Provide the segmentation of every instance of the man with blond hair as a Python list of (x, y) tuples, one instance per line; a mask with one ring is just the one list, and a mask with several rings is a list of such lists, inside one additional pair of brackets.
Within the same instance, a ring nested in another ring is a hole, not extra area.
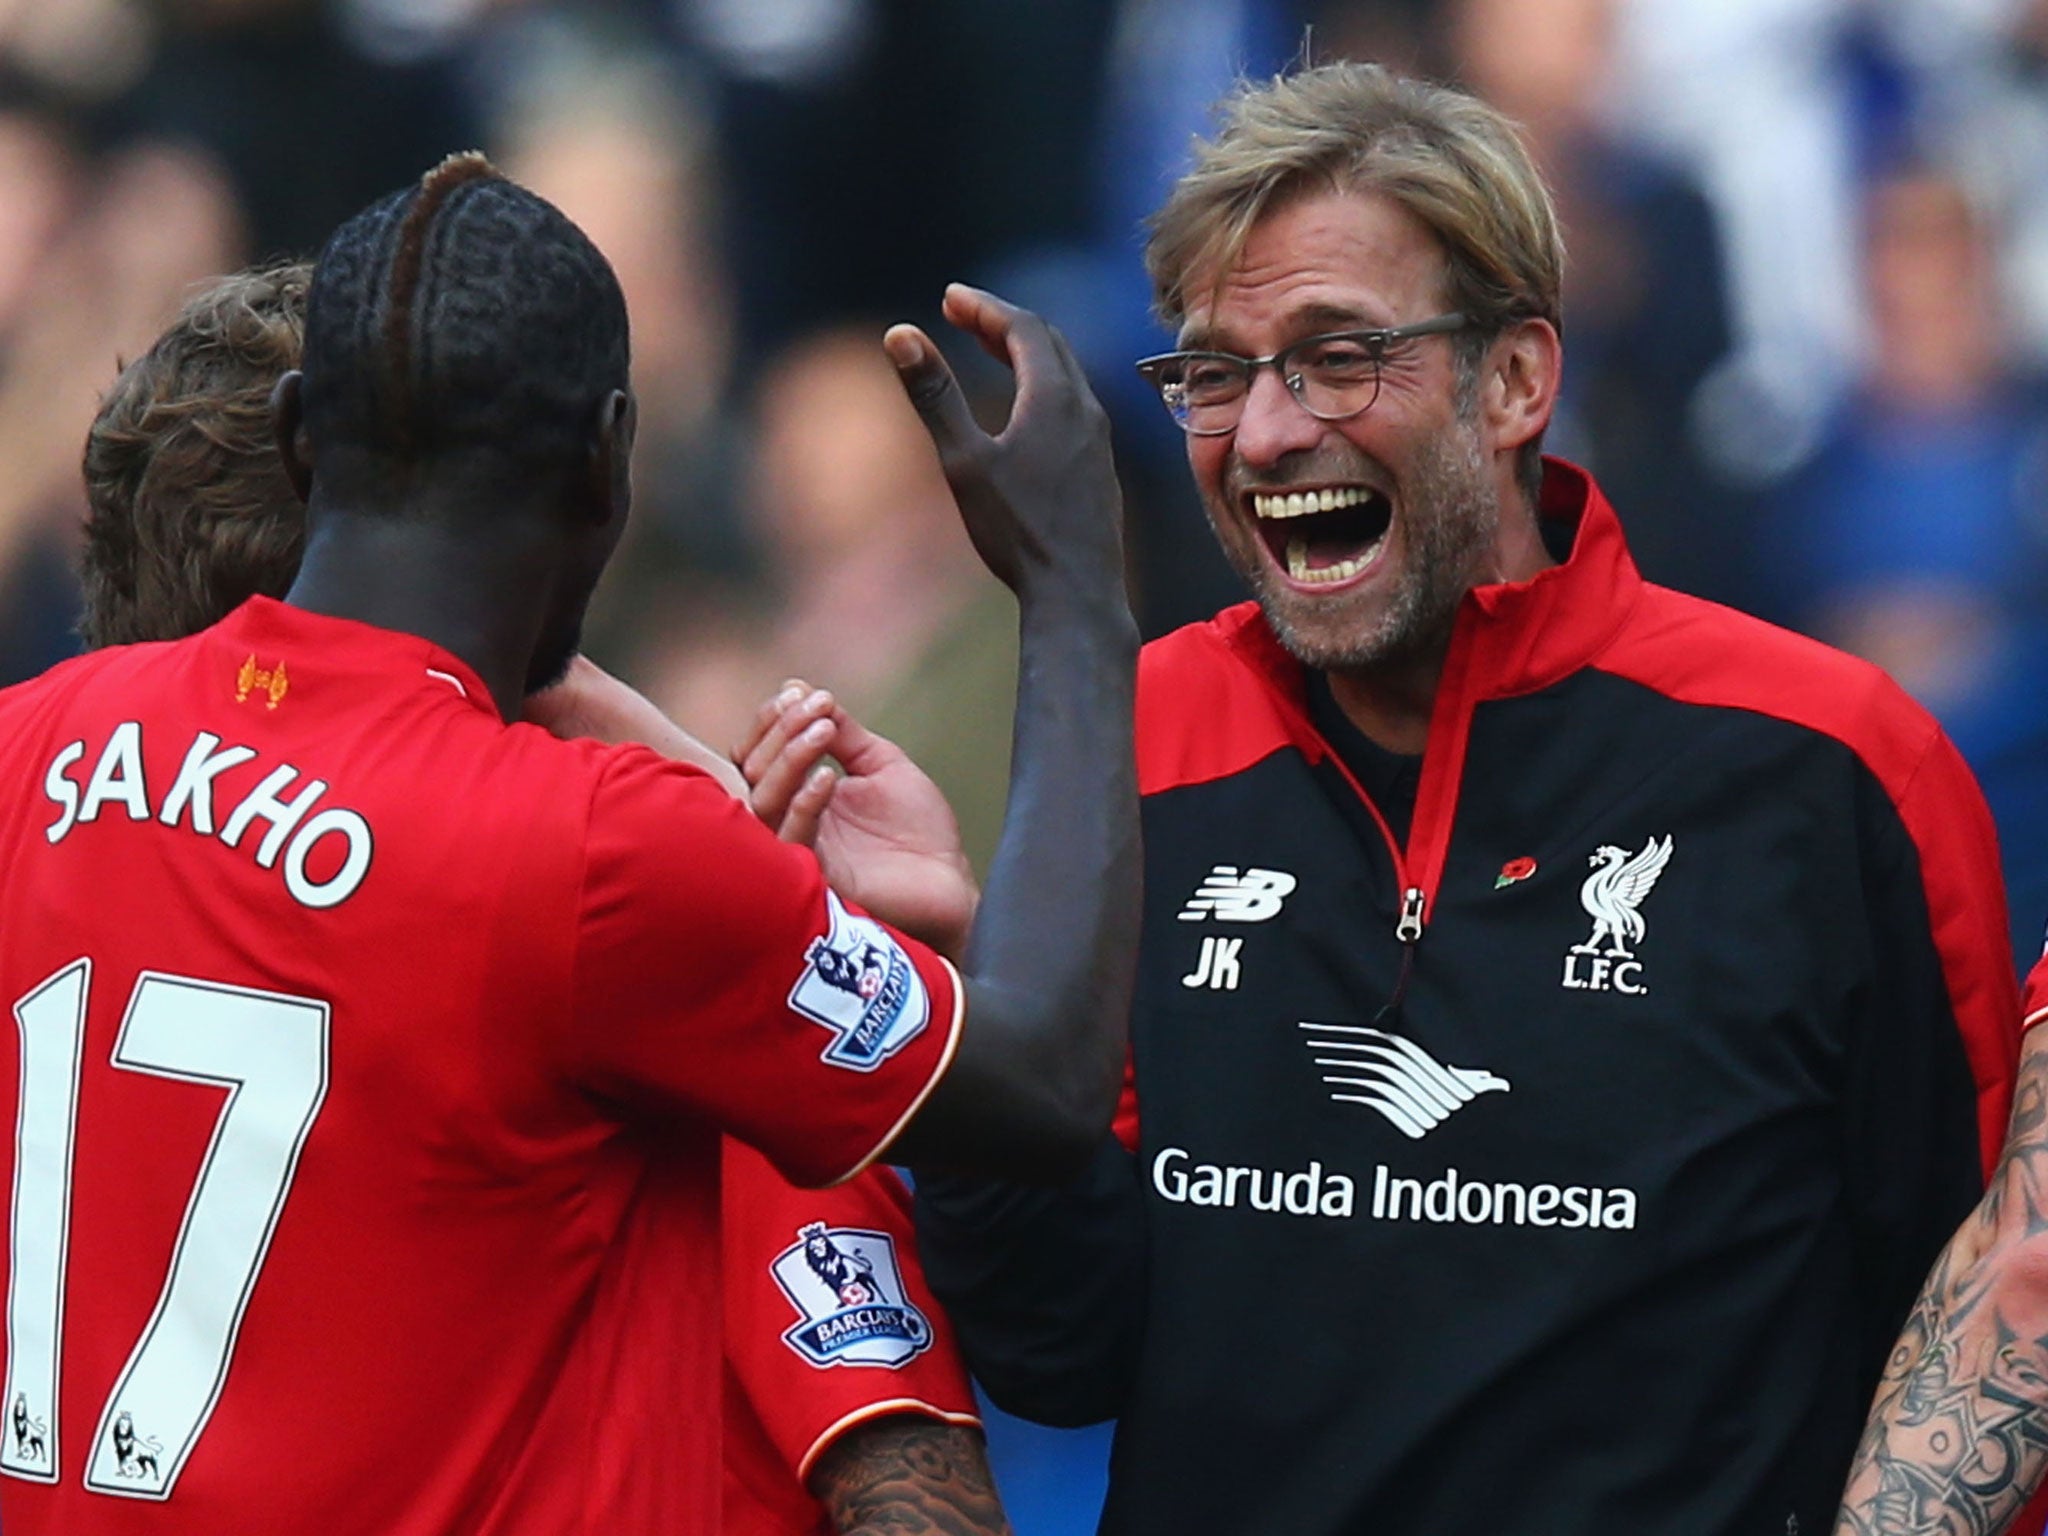
[[(1549, 196), (1510, 124), (1464, 94), (1340, 63), (1241, 89), (1154, 223), (1148, 261), (1177, 349), (1139, 364), (1180, 427), (1217, 537), (1257, 598), (1147, 647), (1137, 709), (1147, 900), (1126, 1111), (1087, 1177), (1051, 1194), (949, 1176), (919, 1183), (926, 1268), (997, 1402), (1052, 1423), (1118, 1418), (1106, 1533), (1787, 1533), (1825, 1529), (1878, 1368), (1927, 1261), (1978, 1193), (2010, 1099), (2018, 1015), (1991, 824), (1967, 769), (1933, 722), (1873, 667), (1641, 579), (1592, 476), (1540, 453), (1561, 373), (1560, 236)], [(812, 776), (805, 706), (794, 702), (748, 746), (758, 806), (783, 821), (820, 822), (847, 788)]]

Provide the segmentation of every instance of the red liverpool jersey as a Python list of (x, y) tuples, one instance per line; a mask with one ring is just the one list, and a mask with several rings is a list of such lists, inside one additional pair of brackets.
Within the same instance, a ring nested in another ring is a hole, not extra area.
[(874, 1418), (900, 1413), (970, 1425), (979, 1424), (972, 1393), (949, 1326), (930, 1295), (915, 1254), (909, 1192), (891, 1169), (875, 1168), (833, 1189), (809, 1192), (791, 1187), (757, 1152), (729, 1140), (725, 1158), (725, 1302), (727, 1363), (725, 1536), (831, 1536), (834, 1528), (804, 1485), (819, 1455), (844, 1433)]
[[(68, 1533), (529, 1533), (715, 1530), (719, 1468), (719, 1131), (752, 1141), (799, 1183), (843, 1177), (885, 1144), (943, 1070), (959, 1023), (958, 982), (940, 958), (839, 903), (806, 852), (780, 844), (709, 778), (643, 751), (564, 742), (500, 720), (478, 678), (428, 642), (256, 600), (192, 640), (95, 653), (0, 698), (0, 990), (16, 1020), (0, 1093), (16, 1132), (0, 1154), (10, 1198), (0, 1524), (10, 1536)], [(651, 1157), (677, 1182), (652, 1263), (637, 1263), (629, 1218)]]

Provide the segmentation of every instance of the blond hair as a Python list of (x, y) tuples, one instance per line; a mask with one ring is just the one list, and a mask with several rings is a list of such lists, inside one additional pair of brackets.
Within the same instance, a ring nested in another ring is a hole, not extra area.
[[(1152, 221), (1145, 257), (1160, 315), (1171, 326), (1186, 318), (1190, 281), (1204, 273), (1219, 286), (1260, 218), (1292, 198), (1323, 192), (1372, 192), (1404, 207), (1435, 235), (1446, 257), (1443, 284), (1447, 306), (1472, 321), (1458, 348), (1462, 382), (1469, 386), (1485, 347), (1506, 325), (1538, 317), (1561, 329), (1562, 240), (1552, 198), (1513, 123), (1490, 106), (1459, 91), (1403, 77), (1374, 64), (1339, 62), (1240, 86), (1221, 106), (1219, 131), (1196, 146), (1196, 159)], [(1526, 488), (1540, 475), (1540, 442), (1530, 443), (1517, 469)]]
[(278, 377), (299, 365), (310, 265), (290, 260), (224, 277), (191, 299), (173, 325), (116, 379), (90, 429), (82, 459), (88, 507), (80, 559), (83, 606), (80, 631), (88, 646), (176, 638), (212, 624), (253, 593), (283, 596), (297, 570), (304, 542), (304, 512), (282, 466), (272, 435), (270, 401)]

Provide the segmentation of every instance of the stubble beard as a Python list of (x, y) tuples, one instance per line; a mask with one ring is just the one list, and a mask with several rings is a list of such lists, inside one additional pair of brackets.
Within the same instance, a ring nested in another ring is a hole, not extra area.
[(1442, 653), (1465, 593), (1481, 579), (1500, 521), (1494, 488), (1475, 433), (1462, 421), (1427, 440), (1405, 475), (1403, 506), (1398, 514), (1402, 567), (1397, 583), (1380, 604), (1370, 592), (1309, 597), (1286, 585), (1259, 548), (1224, 545), (1284, 648), (1305, 666), (1324, 671), (1368, 671)]

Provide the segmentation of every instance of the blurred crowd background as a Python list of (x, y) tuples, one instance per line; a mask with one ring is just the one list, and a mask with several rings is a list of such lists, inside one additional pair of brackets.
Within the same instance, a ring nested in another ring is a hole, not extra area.
[[(1015, 645), (1010, 600), (981, 573), (876, 341), (888, 320), (933, 321), (943, 282), (970, 279), (1043, 311), (1072, 337), (1117, 425), (1142, 627), (1154, 635), (1236, 598), (1187, 481), (1180, 436), (1129, 363), (1168, 344), (1149, 315), (1141, 230), (1230, 81), (1307, 59), (1372, 58), (1469, 85), (1522, 121), (1559, 196), (1570, 240), (1565, 401), (1549, 444), (1602, 479), (1648, 575), (1826, 638), (1880, 662), (1942, 719), (1977, 769), (2000, 822), (2019, 956), (2037, 951), (2048, 900), (2048, 0), (510, 0), (0, 0), (0, 683), (73, 653), (80, 445), (100, 393), (201, 279), (271, 255), (315, 252), (335, 223), (457, 148), (479, 147), (570, 213), (610, 256), (629, 295), (642, 416), (637, 518), (595, 616), (589, 648), (715, 745), (736, 741), (759, 698), (792, 673), (825, 683), (924, 762), (953, 797), (983, 867), (1001, 814)], [(1089, 1531), (1103, 1437), (1056, 1440), (997, 1423), (995, 1462), (1021, 1536)], [(949, 343), (956, 364), (1000, 414), (1002, 375)]]

